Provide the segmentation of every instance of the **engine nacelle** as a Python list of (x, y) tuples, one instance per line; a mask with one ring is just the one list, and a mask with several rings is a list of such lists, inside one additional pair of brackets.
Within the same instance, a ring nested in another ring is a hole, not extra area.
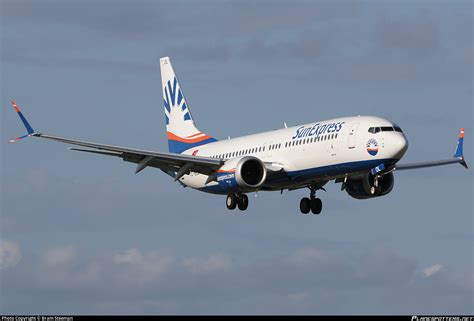
[(377, 178), (377, 183), (375, 182), (376, 180), (375, 176), (369, 173), (362, 176), (362, 178), (356, 179), (348, 179), (345, 185), (347, 193), (352, 197), (358, 199), (365, 199), (377, 197), (385, 195), (391, 192), (393, 188), (394, 184), (394, 176), (392, 172), (382, 175)]
[(246, 156), (228, 160), (217, 173), (217, 181), (222, 190), (229, 192), (249, 192), (259, 190), (265, 181), (266, 180), (267, 172), (265, 165), (260, 159), (252, 156)]

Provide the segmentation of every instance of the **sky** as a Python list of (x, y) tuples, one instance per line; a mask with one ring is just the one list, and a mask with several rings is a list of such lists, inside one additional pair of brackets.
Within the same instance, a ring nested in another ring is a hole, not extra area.
[(198, 127), (214, 137), (223, 139), (282, 127), (343, 116), (373, 115), (391, 119), (404, 130), (410, 146), (401, 163), (450, 158), (453, 154), (460, 128), (465, 127), (465, 158), (473, 166), (473, 27), (474, 5), (472, 1), (262, 1), (66, 1), (0, 0), (1, 24), (1, 57), (0, 314), (465, 314), (474, 314), (473, 172), (456, 165), (395, 173), (395, 187), (389, 195), (371, 200), (353, 200), (334, 183), (327, 183), (327, 193), (321, 192), (324, 212), (319, 216), (299, 214), (299, 200), (307, 195), (307, 191), (251, 194), (247, 212), (227, 211), (224, 198), (183, 188), (159, 170), (148, 168), (135, 176), (135, 166), (119, 159), (68, 151), (67, 145), (30, 138), (14, 144), (6, 142), (25, 133), (9, 102), (14, 98), (37, 132), (129, 147), (167, 151), (158, 58), (170, 55)]

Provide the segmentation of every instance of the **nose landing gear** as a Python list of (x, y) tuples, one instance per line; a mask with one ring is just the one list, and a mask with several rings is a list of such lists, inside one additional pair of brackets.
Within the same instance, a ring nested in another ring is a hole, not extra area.
[(316, 189), (310, 187), (310, 198), (304, 197), (306, 198), (301, 199), (300, 204), (300, 210), (302, 214), (307, 214), (311, 211), (314, 214), (320, 214), (322, 210), (322, 203), (321, 199), (317, 198), (316, 197)]

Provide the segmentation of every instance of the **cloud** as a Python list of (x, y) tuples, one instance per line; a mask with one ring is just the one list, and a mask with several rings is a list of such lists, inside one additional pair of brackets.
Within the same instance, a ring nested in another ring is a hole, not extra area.
[(134, 248), (120, 252), (117, 253), (113, 255), (113, 262), (117, 264), (137, 264), (142, 263), (143, 259), (143, 257), (141, 253), (138, 249)]
[(145, 282), (149, 282), (154, 280), (158, 280), (175, 264), (176, 258), (173, 256), (157, 251), (151, 251), (143, 253), (138, 248), (132, 248), (127, 250), (121, 251), (116, 253), (112, 256), (112, 260), (115, 265), (120, 266), (120, 273), (125, 281), (134, 283), (134, 282), (142, 284)]
[(429, 15), (425, 14), (419, 14), (414, 17), (406, 17), (398, 18), (383, 16), (377, 21), (373, 30), (373, 42), (374, 48), (378, 54), (389, 55), (401, 55), (419, 57), (421, 58), (435, 54), (440, 47), (440, 38), (439, 27)]
[(425, 277), (429, 277), (433, 276), (437, 274), (444, 269), (443, 265), (439, 264), (435, 264), (435, 265), (430, 266), (422, 270), (422, 272)]
[[(151, 49), (154, 54), (170, 55), (194, 61), (226, 61), (242, 52), (245, 59), (250, 57), (259, 61), (263, 59), (295, 56), (311, 59), (320, 55), (333, 35), (330, 28), (317, 34), (307, 30), (318, 24), (352, 17), (359, 12), (360, 5), (352, 1), (295, 1), (290, 4), (286, 1), (273, 1), (271, 6), (251, 2), (229, 1), (216, 3), (211, 1), (193, 4), (188, 1), (164, 1), (155, 3), (146, 0), (137, 2), (119, 1), (112, 6), (106, 1), (90, 3), (82, 1), (70, 1), (66, 4), (60, 1), (48, 0), (40, 3), (33, 1), (10, 1), (3, 5), (2, 26), (5, 30), (2, 42), (2, 60), (15, 63), (26, 63), (43, 66), (108, 69), (113, 68), (123, 71), (150, 68), (144, 64), (125, 62), (114, 62), (76, 54), (92, 44), (111, 47), (115, 43), (123, 50), (124, 43), (143, 44), (156, 44), (157, 49)], [(283, 32), (283, 40), (275, 44), (266, 44), (267, 40)], [(254, 38), (260, 40), (250, 41), (243, 51), (238, 48), (240, 42)], [(286, 39), (288, 32), (302, 34), (296, 39)], [(77, 36), (78, 31), (90, 34), (86, 39)], [(63, 30), (69, 30), (66, 38)]]
[[(166, 313), (333, 313), (386, 313), (396, 311), (400, 313), (418, 312), (433, 313), (444, 311), (463, 313), (472, 313), (471, 299), (473, 295), (472, 281), (466, 283), (461, 277), (448, 273), (440, 274), (441, 278), (426, 277), (417, 273), (416, 263), (411, 259), (399, 256), (383, 247), (372, 248), (360, 255), (315, 247), (296, 248), (281, 256), (249, 261), (224, 253), (181, 257), (158, 250), (145, 251), (138, 248), (132, 248), (90, 258), (78, 257), (69, 264), (58, 264), (53, 267), (37, 262), (31, 258), (17, 269), (6, 271), (4, 277), (10, 295), (23, 302), (38, 293), (48, 293), (48, 297), (39, 297), (26, 312), (49, 313), (47, 301), (51, 300), (64, 307), (64, 312), (73, 313)], [(70, 257), (70, 246), (60, 246), (45, 251), (56, 258)], [(4, 312), (19, 312), (14, 305), (5, 304)], [(423, 270), (433, 274), (440, 268), (435, 265)], [(24, 267), (31, 264), (35, 266), (35, 272)], [(442, 306), (429, 303), (445, 300)], [(416, 300), (422, 291), (424, 300)], [(392, 311), (393, 302), (397, 302), (397, 308)], [(378, 302), (375, 307), (367, 302)], [(414, 302), (419, 302), (419, 307), (413, 306)], [(74, 293), (73, 297), (64, 294), (67, 293)]]
[(336, 46), (330, 46), (338, 41), (338, 36), (333, 28), (329, 30), (305, 30), (290, 38), (277, 41), (270, 41), (267, 37), (254, 38), (246, 41), (241, 49), (236, 52), (241, 59), (247, 61), (257, 61), (255, 62), (267, 61), (270, 59), (279, 60), (292, 58), (292, 61), (312, 61), (317, 60), (327, 55), (338, 55), (339, 51)]
[(0, 240), (0, 269), (4, 269), (13, 267), (17, 265), (21, 259), (21, 255), (20, 246), (15, 242), (7, 240)]
[(214, 62), (227, 62), (232, 56), (234, 49), (229, 45), (227, 41), (221, 39), (217, 41), (213, 40), (205, 40), (181, 43), (176, 45), (170, 46), (162, 52), (161, 56), (167, 55), (174, 58), (193, 61), (195, 60), (207, 62), (211, 61)]
[[(17, 23), (20, 27), (26, 23), (43, 24), (50, 24), (54, 26), (74, 26), (88, 29), (121, 39), (171, 40), (175, 39), (180, 41), (215, 34), (225, 37), (260, 33), (298, 27), (309, 24), (315, 21), (324, 21), (353, 15), (357, 12), (360, 5), (352, 1), (295, 1), (290, 4), (286, 1), (273, 1), (271, 6), (263, 5), (249, 1), (227, 1), (223, 2), (205, 1), (199, 3), (191, 3), (187, 1), (169, 1), (153, 2), (142, 0), (132, 2), (126, 1), (119, 1), (112, 6), (106, 1), (95, 2), (89, 1), (70, 1), (66, 3), (55, 0), (47, 0), (40, 3), (30, 1), (11, 1), (4, 4), (4, 13), (1, 17), (9, 24)], [(95, 10), (90, 10), (92, 5)]]
[(356, 275), (361, 281), (369, 284), (389, 286), (396, 284), (408, 284), (416, 273), (417, 264), (415, 260), (411, 258), (402, 257), (380, 245), (369, 250), (360, 257), (360, 262), (357, 267)]
[(315, 265), (328, 263), (331, 259), (329, 254), (325, 251), (320, 249), (310, 248), (297, 249), (289, 258), (289, 261), (296, 266), (300, 266)]
[(217, 272), (227, 270), (231, 268), (232, 264), (232, 260), (229, 256), (221, 254), (212, 255), (207, 258), (188, 258), (183, 260), (183, 265), (187, 268), (194, 274), (203, 274)]
[(72, 263), (76, 256), (75, 248), (71, 245), (70, 246), (60, 247), (49, 249), (45, 253), (43, 257), (43, 261), (45, 265), (50, 266), (55, 266), (67, 264)]

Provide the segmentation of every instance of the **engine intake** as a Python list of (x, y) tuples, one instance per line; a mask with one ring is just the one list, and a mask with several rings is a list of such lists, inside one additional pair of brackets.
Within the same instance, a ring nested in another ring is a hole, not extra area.
[(369, 173), (362, 176), (362, 178), (356, 179), (348, 179), (346, 183), (346, 190), (349, 195), (354, 198), (359, 199), (365, 199), (383, 196), (391, 192), (393, 188), (394, 184), (394, 176), (392, 172), (382, 175), (377, 178), (373, 175)]
[(245, 156), (245, 157), (228, 160), (218, 173), (217, 181), (222, 189), (229, 192), (248, 192), (258, 190), (266, 180), (267, 172), (265, 165), (260, 159), (252, 156)]

